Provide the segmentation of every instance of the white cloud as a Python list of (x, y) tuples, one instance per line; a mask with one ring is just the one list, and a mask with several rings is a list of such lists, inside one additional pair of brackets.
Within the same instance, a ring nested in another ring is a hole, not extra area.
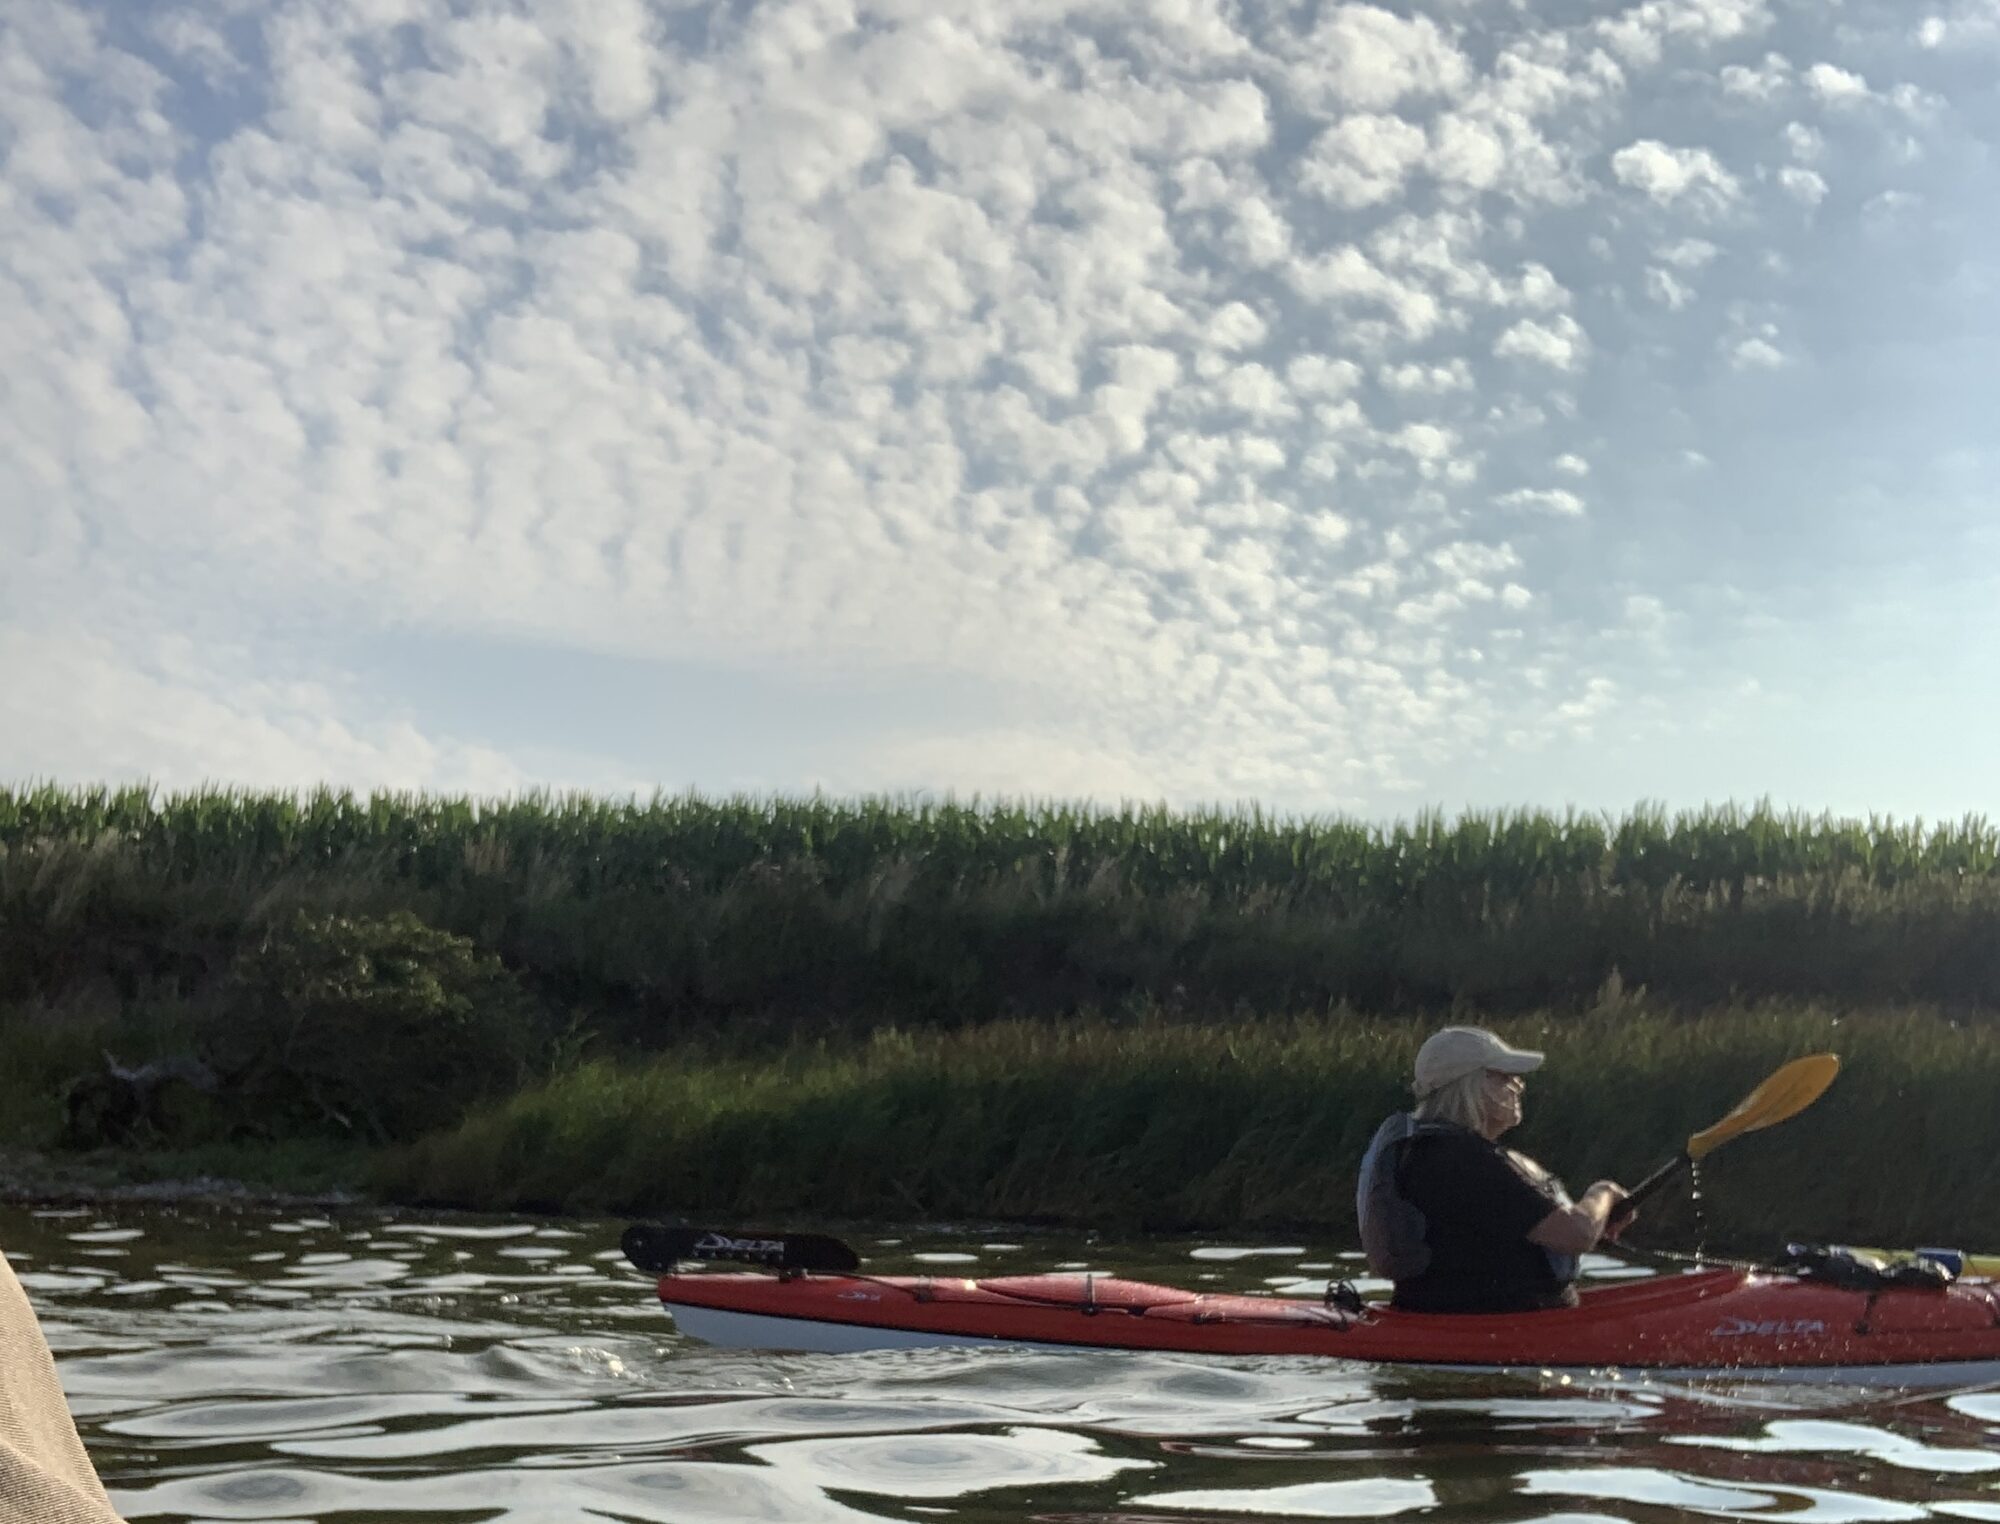
[(1646, 270), (1644, 278), (1647, 295), (1654, 301), (1674, 311), (1678, 311), (1692, 304), (1696, 295), (1692, 287), (1669, 270), (1658, 267), (1651, 267)]
[(1475, 192), (1489, 190), (1501, 181), (1508, 164), (1508, 144), (1495, 125), (1467, 114), (1453, 113), (1439, 118), (1431, 134), (1426, 168), (1440, 181)]
[(1204, 337), (1209, 344), (1218, 350), (1235, 351), (1257, 347), (1263, 343), (1268, 333), (1268, 325), (1252, 307), (1242, 301), (1233, 301), (1223, 306), (1213, 314), (1205, 328)]
[(1697, 204), (1718, 204), (1734, 200), (1740, 190), (1737, 181), (1706, 148), (1677, 148), (1646, 138), (1616, 151), (1611, 160), (1614, 175), (1621, 183), (1634, 188), (1663, 205), (1686, 199)]
[(1902, 225), (1922, 202), (1922, 198), (1913, 193), (1889, 188), (1869, 198), (1862, 210), (1864, 221), (1874, 229), (1884, 229)]
[(1768, 331), (1743, 337), (1732, 342), (1729, 347), (1729, 355), (1732, 368), (1741, 371), (1779, 369), (1787, 363), (1787, 357), (1774, 341), (1776, 334)]
[[(6, 768), (15, 777), (148, 779), (167, 789), (186, 790), (217, 782), (282, 789), (309, 789), (331, 779), (358, 789), (438, 788), (481, 795), (519, 792), (536, 780), (495, 749), (427, 735), (408, 717), (357, 723), (343, 717), (355, 700), (311, 681), (275, 681), (257, 674), (240, 652), (228, 670), (215, 670), (216, 653), (170, 635), (155, 639), (141, 658), (122, 652), (104, 638), (69, 627), (34, 632), (0, 627), (0, 666), (10, 677), (0, 688), (0, 734), (8, 737)], [(641, 780), (607, 765), (584, 763), (597, 788), (632, 792)]]
[(1286, 367), (1287, 379), (1293, 390), (1310, 395), (1327, 396), (1340, 395), (1352, 390), (1362, 379), (1361, 367), (1349, 359), (1333, 359), (1318, 353), (1307, 353), (1294, 357)]
[(1654, 257), (1665, 263), (1685, 271), (1699, 270), (1710, 264), (1719, 252), (1716, 245), (1706, 240), (1697, 238), (1683, 238), (1654, 251)]
[(1581, 326), (1567, 314), (1559, 314), (1545, 322), (1524, 318), (1504, 331), (1494, 345), (1494, 354), (1502, 358), (1526, 360), (1563, 371), (1580, 370), (1586, 362), (1589, 351), (1588, 339)]
[(1788, 91), (1794, 79), (1794, 72), (1790, 61), (1778, 53), (1767, 53), (1756, 66), (1732, 65), (1723, 68), (1720, 77), (1724, 91), (1731, 96), (1766, 102), (1776, 100)]
[(1363, 114), (1345, 118), (1320, 135), (1300, 170), (1300, 180), (1310, 190), (1339, 207), (1357, 208), (1380, 204), (1397, 195), (1410, 168), (1423, 159), (1428, 143), (1423, 129), (1394, 116)]
[(1575, 696), (1558, 704), (1552, 716), (1556, 722), (1573, 727), (1580, 735), (1588, 737), (1596, 720), (1611, 711), (1618, 702), (1620, 690), (1616, 682), (1608, 677), (1597, 676), (1586, 679)]
[(1295, 288), (1307, 299), (1382, 308), (1393, 320), (1405, 338), (1423, 339), (1433, 332), (1445, 318), (1439, 299), (1420, 284), (1390, 275), (1358, 249), (1347, 245), (1326, 255), (1296, 263), (1288, 274)]
[(1856, 105), (1869, 99), (1872, 94), (1863, 76), (1821, 61), (1813, 65), (1805, 72), (1804, 79), (1811, 94), (1824, 104), (1839, 107)]
[(1916, 29), (1915, 38), (1919, 45), (1928, 50), (1955, 50), (1981, 48), (2000, 42), (2000, 7), (1991, 0), (1961, 0), (1946, 14), (1927, 15)]
[(1248, 364), (1233, 367), (1217, 381), (1213, 392), (1218, 404), (1224, 408), (1267, 420), (1291, 418), (1299, 410), (1280, 377), (1262, 365)]
[(1648, 594), (1631, 594), (1624, 599), (1624, 616), (1626, 624), (1638, 634), (1655, 637), (1664, 631), (1668, 618), (1666, 607), (1659, 597)]
[(1456, 357), (1448, 361), (1429, 365), (1413, 361), (1383, 367), (1378, 375), (1382, 385), (1393, 392), (1412, 395), (1436, 395), (1470, 390), (1475, 385), (1471, 367), (1463, 357)]
[(1815, 171), (1795, 166), (1788, 166), (1778, 171), (1778, 179), (1785, 191), (1795, 199), (1807, 205), (1815, 206), (1824, 200), (1829, 190), (1824, 179)]
[(175, 59), (193, 67), (205, 83), (213, 87), (244, 73), (248, 65), (236, 55), (224, 33), (211, 18), (189, 11), (162, 10), (148, 17), (147, 29), (153, 39)]
[(1468, 60), (1440, 27), (1426, 16), (1404, 17), (1374, 5), (1347, 3), (1326, 7), (1293, 67), (1292, 82), (1309, 103), (1319, 107), (1338, 106), (1367, 111), (1387, 110), (1407, 98), (1456, 94), (1472, 73)]
[(1668, 44), (1683, 43), (1697, 47), (1730, 42), (1762, 32), (1772, 24), (1766, 0), (1645, 0), (1599, 22), (1597, 26), (1615, 52), (1629, 63), (1648, 68), (1659, 62)]
[[(1876, 222), (1939, 192), (1918, 154), (1966, 126), (1923, 105), (1937, 80), (1857, 35), (1787, 20), (1793, 56), (1863, 58), (1887, 112), (1845, 114), (1831, 145), (1787, 116), (1852, 98), (1843, 70), (1761, 67), (1772, 16), (1757, 0), (1644, 0), (1604, 19), (1500, 6), (1247, 8), (1169, 0), (1136, 11), (1056, 0), (854, 8), (794, 0), (702, 13), (629, 1), (204, 5), (164, 0), (128, 27), (85, 7), (15, 7), (0, 60), (0, 375), (0, 650), (53, 676), (0, 697), (0, 768), (505, 787), (533, 780), (621, 784), (627, 763), (433, 731), (356, 671), (285, 655), (411, 638), (480, 651), (496, 688), (519, 647), (806, 683), (913, 673), (1012, 718), (909, 714), (860, 738), (787, 734), (782, 778), (889, 784), (1376, 802), (1443, 776), (1433, 759), (1505, 734), (1531, 668), (1564, 703), (1594, 691), (1566, 581), (1602, 568), (1535, 552), (1551, 527), (1505, 514), (1581, 518), (1590, 460), (1641, 472), (1675, 449), (1618, 410), (1668, 382), (1700, 427), (1705, 373), (1814, 353), (1813, 317), (1786, 309), (1786, 267), (1837, 286), (1840, 229), (1815, 246), (1776, 193), (1816, 201), (1831, 179)], [(1772, 160), (1769, 197), (1747, 198), (1725, 164)], [(1728, 92), (1728, 67), (1771, 78), (1770, 98)]]
[(1417, 460), (1428, 462), (1442, 461), (1456, 449), (1458, 442), (1452, 431), (1432, 424), (1418, 423), (1405, 426), (1391, 438), (1391, 442)]
[(1546, 513), (1560, 517), (1582, 517), (1586, 511), (1585, 503), (1576, 493), (1563, 488), (1543, 489), (1522, 488), (1511, 491), (1494, 500), (1501, 507)]

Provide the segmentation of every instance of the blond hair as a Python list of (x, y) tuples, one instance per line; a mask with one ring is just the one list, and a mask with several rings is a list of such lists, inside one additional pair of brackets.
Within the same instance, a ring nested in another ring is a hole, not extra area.
[(1447, 1082), (1418, 1098), (1414, 1113), (1418, 1121), (1445, 1121), (1483, 1135), (1488, 1119), (1488, 1107), (1484, 1070), (1475, 1070), (1469, 1074)]

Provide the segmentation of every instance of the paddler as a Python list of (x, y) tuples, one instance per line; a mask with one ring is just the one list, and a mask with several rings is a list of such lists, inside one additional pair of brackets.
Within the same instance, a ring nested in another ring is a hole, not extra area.
[(1513, 1047), (1485, 1028), (1454, 1026), (1437, 1031), (1419, 1048), (1414, 1067), (1415, 1110), (1385, 1120), (1364, 1157), (1357, 1199), (1363, 1242), (1372, 1271), (1395, 1281), (1394, 1306), (1425, 1312), (1510, 1312), (1575, 1305), (1579, 1257), (1631, 1221), (1623, 1187), (1601, 1179), (1573, 1202), (1558, 1179), (1529, 1157), (1501, 1145), (1498, 1139), (1521, 1122), (1525, 1076), (1543, 1065), (1543, 1053)]

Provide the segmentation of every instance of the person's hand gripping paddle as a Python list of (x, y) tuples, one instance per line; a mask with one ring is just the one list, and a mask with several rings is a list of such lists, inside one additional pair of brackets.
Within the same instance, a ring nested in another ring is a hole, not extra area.
[(1635, 1186), (1613, 1215), (1610, 1230), (1615, 1233), (1631, 1218), (1639, 1205), (1682, 1171), (1732, 1139), (1783, 1122), (1807, 1108), (1823, 1094), (1839, 1072), (1840, 1059), (1827, 1052), (1790, 1061), (1772, 1073), (1719, 1121), (1690, 1137), (1682, 1151)]

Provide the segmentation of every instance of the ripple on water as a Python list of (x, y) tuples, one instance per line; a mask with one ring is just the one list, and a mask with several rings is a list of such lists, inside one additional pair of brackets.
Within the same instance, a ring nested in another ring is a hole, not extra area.
[(1209, 1245), (1195, 1248), (1189, 1252), (1189, 1258), (1197, 1262), (1231, 1263), (1254, 1257), (1279, 1257), (1298, 1258), (1309, 1252), (1304, 1246), (1249, 1246)]
[(107, 1432), (147, 1440), (203, 1440), (257, 1438), (297, 1438), (337, 1430), (350, 1432), (365, 1424), (377, 1433), (401, 1418), (448, 1419), (455, 1413), (542, 1415), (571, 1408), (578, 1404), (475, 1399), (459, 1394), (348, 1395), (328, 1398), (270, 1398), (251, 1401), (184, 1401), (131, 1413), (101, 1425)]
[(1205, 1489), (1142, 1494), (1132, 1500), (1136, 1506), (1172, 1510), (1198, 1510), (1228, 1515), (1279, 1516), (1304, 1519), (1382, 1518), (1436, 1506), (1437, 1496), (1430, 1482), (1414, 1479), (1368, 1478), (1237, 1489)]
[(997, 1489), (1099, 1482), (1129, 1471), (1154, 1469), (1160, 1462), (1110, 1456), (1089, 1436), (1044, 1428), (1013, 1428), (997, 1433), (898, 1434), (788, 1441), (745, 1447), (745, 1455), (809, 1481), (821, 1490), (871, 1494), (889, 1498), (954, 1499)]
[(1775, 1453), (1817, 1452), (1826, 1454), (1860, 1456), (1903, 1469), (1928, 1473), (1978, 1474), (2000, 1471), (2000, 1453), (1993, 1449), (1968, 1449), (1933, 1445), (1899, 1433), (1864, 1424), (1821, 1420), (1774, 1420), (1761, 1435), (1747, 1437), (1721, 1436), (1677, 1436), (1675, 1443), (1748, 1452)]
[(149, 1486), (120, 1490), (114, 1499), (130, 1520), (171, 1518), (272, 1523), (355, 1517), (434, 1524), (543, 1524), (559, 1520), (606, 1518), (658, 1524), (741, 1524), (745, 1521), (847, 1521), (874, 1517), (831, 1503), (807, 1483), (751, 1466), (686, 1461), (637, 1465), (600, 1464), (584, 1472), (519, 1465), (467, 1467), (450, 1474), (362, 1475), (296, 1467), (273, 1467), (208, 1476), (171, 1477)]
[(100, 1291), (110, 1283), (110, 1277), (104, 1273), (87, 1273), (74, 1270), (56, 1271), (22, 1269), (17, 1272), (18, 1281), (31, 1293), (45, 1293), (55, 1296), (61, 1296)]
[(687, 1460), (597, 1468), (577, 1478), (575, 1486), (550, 1499), (553, 1510), (543, 1518), (603, 1517), (657, 1524), (742, 1524), (752, 1520), (807, 1524), (845, 1524), (882, 1518), (830, 1498), (807, 1480), (768, 1467)]
[[(1658, 1524), (1664, 1517), (1896, 1520), (1927, 1516), (2000, 1522), (2000, 1393), (1882, 1403), (1880, 1394), (1669, 1389), (1645, 1383), (1562, 1389), (1502, 1378), (1388, 1372), (1327, 1360), (979, 1349), (893, 1351), (848, 1357), (713, 1350), (680, 1336), (615, 1248), (619, 1224), (446, 1222), (142, 1211), (38, 1217), (0, 1208), (0, 1231), (42, 1313), (81, 1427), (120, 1508), (132, 1522), (395, 1519), (401, 1524), (525, 1524), (585, 1518), (661, 1521), (965, 1518), (1065, 1520), (1470, 1517)], [(1022, 1239), (982, 1245), (977, 1234), (922, 1230), (870, 1248), (871, 1267), (888, 1273), (948, 1264), (971, 1276), (1070, 1263), (1233, 1290), (1299, 1283), (1308, 1268), (1298, 1247)], [(1359, 1262), (1321, 1250), (1312, 1268)], [(117, 1269), (90, 1256), (115, 1248)]]
[(1596, 1466), (1528, 1471), (1520, 1477), (1520, 1492), (1532, 1496), (1580, 1497), (1675, 1510), (1684, 1514), (1736, 1518), (1748, 1514), (1827, 1524), (1840, 1524), (1844, 1521), (1900, 1521), (1926, 1518), (1929, 1510), (1920, 1505), (1805, 1485), (1727, 1486), (1653, 1467)]

